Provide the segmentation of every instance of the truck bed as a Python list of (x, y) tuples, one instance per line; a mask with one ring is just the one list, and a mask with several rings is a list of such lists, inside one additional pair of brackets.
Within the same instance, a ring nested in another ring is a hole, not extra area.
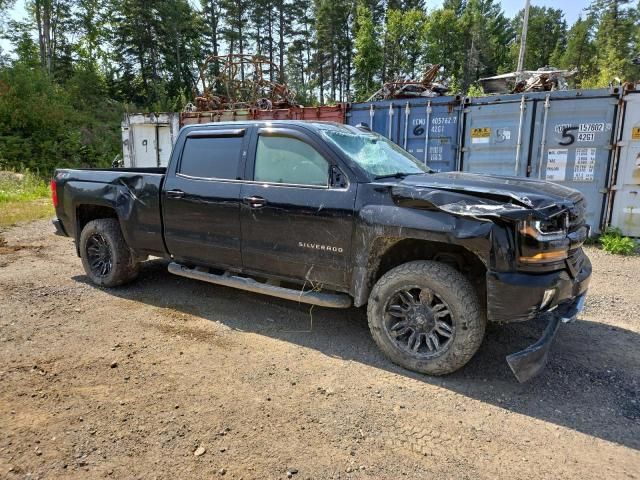
[(55, 173), (59, 203), (63, 211), (58, 216), (68, 234), (76, 238), (76, 230), (83, 226), (83, 213), (92, 208), (111, 209), (119, 219), (123, 234), (128, 244), (139, 253), (164, 256), (166, 252), (162, 238), (162, 223), (160, 201), (160, 196), (166, 168), (110, 168), (106, 169), (58, 169)]

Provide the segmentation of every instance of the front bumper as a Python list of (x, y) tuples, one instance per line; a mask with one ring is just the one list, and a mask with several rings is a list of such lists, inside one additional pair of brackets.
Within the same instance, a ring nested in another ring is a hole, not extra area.
[[(487, 272), (487, 321), (506, 323), (524, 321), (535, 318), (538, 314), (553, 310), (572, 301), (586, 292), (588, 288), (592, 271), (591, 263), (586, 255), (580, 251), (570, 259), (566, 261), (567, 268), (556, 272), (540, 274), (517, 272), (513, 273), (495, 272)], [(554, 290), (553, 296), (549, 304), (543, 305), (546, 290)]]
[(571, 301), (560, 305), (557, 309), (552, 312), (552, 317), (539, 340), (522, 351), (511, 354), (506, 357), (506, 361), (519, 382), (523, 383), (540, 373), (545, 366), (547, 362), (549, 350), (561, 323), (567, 323), (575, 321), (577, 315), (583, 310), (586, 298), (586, 291), (583, 294)]
[[(579, 250), (566, 261), (566, 269), (548, 274), (514, 273), (488, 272), (487, 277), (487, 306), (488, 320), (499, 322), (516, 322), (532, 319), (541, 313), (550, 312), (551, 318), (540, 339), (526, 349), (507, 356), (506, 360), (519, 382), (525, 382), (539, 373), (546, 364), (549, 351), (560, 324), (573, 321), (584, 306), (592, 271), (592, 267), (588, 257)], [(553, 297), (545, 299), (545, 292), (552, 292)]]

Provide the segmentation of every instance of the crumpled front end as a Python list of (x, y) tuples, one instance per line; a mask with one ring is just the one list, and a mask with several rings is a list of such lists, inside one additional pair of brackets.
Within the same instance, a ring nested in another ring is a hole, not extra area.
[(506, 360), (520, 382), (527, 381), (541, 371), (546, 363), (549, 350), (560, 324), (574, 319), (579, 311), (583, 308), (592, 271), (591, 263), (581, 248), (590, 231), (584, 220), (585, 200), (579, 192), (543, 182), (513, 180), (515, 186), (525, 186), (522, 191), (511, 191), (507, 188), (497, 188), (493, 185), (482, 185), (482, 181), (472, 176), (473, 184), (446, 185), (442, 178), (430, 185), (401, 185), (393, 188), (392, 193), (396, 202), (408, 207), (438, 210), (457, 216), (493, 223), (491, 256), (486, 275), (486, 304), (488, 321), (502, 323), (518, 322), (530, 320), (544, 313), (550, 313), (550, 322), (541, 338), (525, 350), (509, 355)]

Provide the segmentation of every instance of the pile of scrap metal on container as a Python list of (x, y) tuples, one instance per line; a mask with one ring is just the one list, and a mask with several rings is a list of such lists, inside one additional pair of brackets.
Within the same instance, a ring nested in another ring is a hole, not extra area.
[(307, 107), (296, 104), (294, 91), (284, 82), (277, 66), (264, 56), (252, 55), (229, 54), (227, 55), (209, 56), (199, 68), (199, 80), (200, 92), (194, 92), (194, 102), (188, 104), (180, 115), (180, 125), (225, 121), (281, 119), (300, 120), (316, 120), (344, 122), (344, 104), (327, 106)]
[(442, 68), (441, 64), (427, 65), (425, 72), (420, 80), (408, 78), (399, 78), (392, 81), (384, 83), (382, 87), (367, 99), (368, 102), (380, 100), (411, 98), (419, 97), (426, 98), (441, 96), (449, 91), (447, 80), (442, 77)]
[(515, 93), (546, 91), (567, 90), (568, 86), (567, 79), (574, 76), (578, 71), (577, 69), (563, 70), (548, 66), (535, 70), (526, 70), (498, 75), (479, 79), (479, 82), (486, 94)]

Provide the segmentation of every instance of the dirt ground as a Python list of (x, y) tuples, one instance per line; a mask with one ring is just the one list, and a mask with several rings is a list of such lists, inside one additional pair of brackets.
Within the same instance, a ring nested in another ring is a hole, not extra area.
[(490, 328), (481, 350), (465, 368), (449, 377), (431, 378), (396, 368), (379, 353), (368, 332), (364, 311), (356, 309), (342, 311), (310, 307), (172, 276), (162, 261), (147, 261), (136, 284), (111, 290), (89, 286), (70, 239), (55, 237), (47, 220), (2, 231), (5, 241), (0, 247), (0, 478), (152, 478), (313, 479), (464, 479), (529, 478), (640, 479), (640, 275), (640, 258), (613, 257), (593, 248), (587, 249), (595, 267), (587, 308), (577, 323), (561, 326), (547, 370), (528, 384), (518, 385), (504, 361), (504, 356), (533, 342), (543, 330), (544, 322)]

